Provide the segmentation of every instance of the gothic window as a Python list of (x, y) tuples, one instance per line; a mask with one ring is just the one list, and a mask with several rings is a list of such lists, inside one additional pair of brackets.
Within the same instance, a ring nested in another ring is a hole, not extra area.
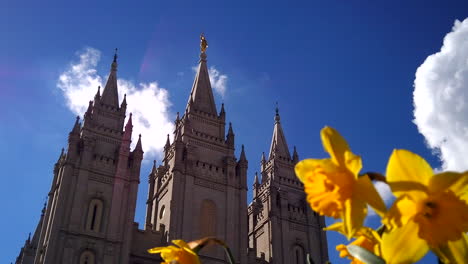
[(87, 215), (86, 226), (86, 230), (88, 231), (99, 232), (100, 230), (101, 223), (103, 211), (103, 203), (101, 200), (97, 199), (92, 199), (89, 206)]
[(80, 260), (79, 264), (95, 264), (95, 256), (93, 252), (91, 251), (87, 250), (83, 252), (80, 257)]
[(305, 257), (303, 248), (299, 245), (297, 245), (297, 244), (293, 246), (293, 258), (294, 264), (305, 264)]
[(216, 236), (217, 220), (216, 222), (217, 216), (217, 210), (216, 205), (213, 201), (209, 200), (203, 200), (201, 205), (200, 216), (200, 227), (201, 237), (212, 236)]

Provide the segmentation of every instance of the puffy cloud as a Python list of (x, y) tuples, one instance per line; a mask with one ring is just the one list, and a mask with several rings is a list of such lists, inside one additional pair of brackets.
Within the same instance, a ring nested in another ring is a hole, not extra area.
[(456, 20), (451, 32), (446, 35), (440, 51), (427, 57), (423, 64), (417, 69), (414, 84), (414, 122), (417, 126), (421, 134), (423, 134), (429, 147), (439, 154), (442, 162), (442, 170), (468, 170), (468, 108), (466, 102), (468, 102), (468, 18), (461, 22)]
[[(137, 142), (138, 134), (142, 133), (142, 141), (146, 157), (160, 154), (166, 141), (167, 134), (172, 134), (174, 128), (171, 119), (169, 108), (171, 104), (168, 91), (166, 89), (159, 87), (157, 82), (143, 83), (134, 84), (134, 82), (118, 78), (119, 97), (121, 101), (125, 93), (127, 96), (127, 115), (132, 112), (133, 129), (132, 142), (133, 145)], [(96, 68), (100, 59), (100, 51), (92, 48), (87, 48), (82, 51), (77, 53), (79, 61), (71, 63), (67, 69), (60, 75), (56, 86), (62, 91), (69, 109), (74, 113), (78, 115), (83, 116), (87, 108), (89, 100), (93, 99), (99, 85), (103, 88), (107, 77), (98, 76)]]
[[(374, 185), (376, 189), (384, 201), (388, 208), (391, 205), (395, 198), (392, 193), (390, 188), (388, 185), (388, 184), (381, 182), (375, 182)], [(369, 211), (368, 209), (369, 216), (375, 216), (377, 215), (375, 211), (370, 207), (368, 207)]]
[(212, 66), (209, 69), (210, 81), (213, 89), (223, 98), (225, 94), (226, 90), (226, 85), (228, 77), (224, 74), (221, 74), (217, 69)]

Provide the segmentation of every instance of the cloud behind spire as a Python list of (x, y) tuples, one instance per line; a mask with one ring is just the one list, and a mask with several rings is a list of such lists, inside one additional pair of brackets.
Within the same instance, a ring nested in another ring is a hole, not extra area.
[[(138, 134), (141, 133), (144, 140), (143, 148), (145, 152), (145, 158), (157, 156), (160, 157), (166, 139), (166, 135), (172, 133), (174, 128), (170, 119), (171, 115), (169, 109), (172, 104), (169, 98), (169, 92), (165, 89), (160, 87), (156, 81), (136, 84), (131, 81), (119, 78), (117, 82), (118, 86), (119, 98), (123, 98), (123, 94), (127, 94), (127, 119), (130, 112), (133, 113), (133, 132), (132, 145), (134, 146), (138, 139)], [(87, 108), (89, 100), (92, 100), (96, 91), (98, 86), (103, 84), (103, 79), (98, 73), (96, 68), (100, 60), (101, 51), (89, 47), (77, 53), (79, 60), (72, 62), (60, 76), (57, 82), (57, 87), (62, 91), (66, 101), (67, 107), (75, 114), (82, 116), (85, 112)]]

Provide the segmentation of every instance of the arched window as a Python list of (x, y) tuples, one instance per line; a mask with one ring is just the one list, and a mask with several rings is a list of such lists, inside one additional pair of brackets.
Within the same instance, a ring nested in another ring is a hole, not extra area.
[(304, 264), (305, 262), (305, 257), (303, 248), (299, 245), (298, 246), (297, 244), (293, 246), (293, 252), (292, 250), (293, 256), (292, 255), (294, 263), (295, 264)]
[(101, 223), (103, 210), (103, 203), (101, 200), (97, 199), (93, 199), (90, 203), (88, 210), (86, 225), (86, 230), (88, 231), (99, 232), (100, 230)]
[(209, 200), (203, 200), (201, 205), (200, 216), (200, 229), (201, 237), (212, 236), (216, 236), (217, 220), (216, 222), (217, 216), (217, 210), (216, 205), (213, 201)]
[(79, 264), (95, 264), (95, 256), (93, 252), (91, 251), (87, 250), (83, 252), (80, 257), (80, 260)]

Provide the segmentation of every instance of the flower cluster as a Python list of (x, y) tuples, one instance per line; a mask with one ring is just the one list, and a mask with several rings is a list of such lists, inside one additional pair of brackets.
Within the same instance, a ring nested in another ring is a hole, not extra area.
[[(326, 229), (337, 231), (345, 235), (348, 239), (357, 238), (347, 246), (343, 245), (336, 246), (341, 256), (350, 258), (353, 263), (415, 263), (431, 249), (443, 263), (466, 263), (468, 259), (468, 181), (468, 173), (444, 172), (435, 174), (429, 164), (421, 157), (407, 150), (394, 150), (389, 159), (385, 177), (381, 176), (377, 179), (388, 184), (397, 199), (388, 211), (383, 201), (374, 187), (369, 176), (376, 173), (360, 173), (362, 162), (360, 157), (352, 153), (345, 139), (334, 128), (326, 127), (321, 132), (322, 142), (326, 151), (331, 155), (329, 159), (307, 159), (299, 162), (295, 167), (296, 175), (303, 182), (308, 202), (313, 210), (324, 216), (343, 219)], [(367, 214), (367, 205), (371, 206), (382, 219), (383, 226), (376, 231), (362, 225)]]

